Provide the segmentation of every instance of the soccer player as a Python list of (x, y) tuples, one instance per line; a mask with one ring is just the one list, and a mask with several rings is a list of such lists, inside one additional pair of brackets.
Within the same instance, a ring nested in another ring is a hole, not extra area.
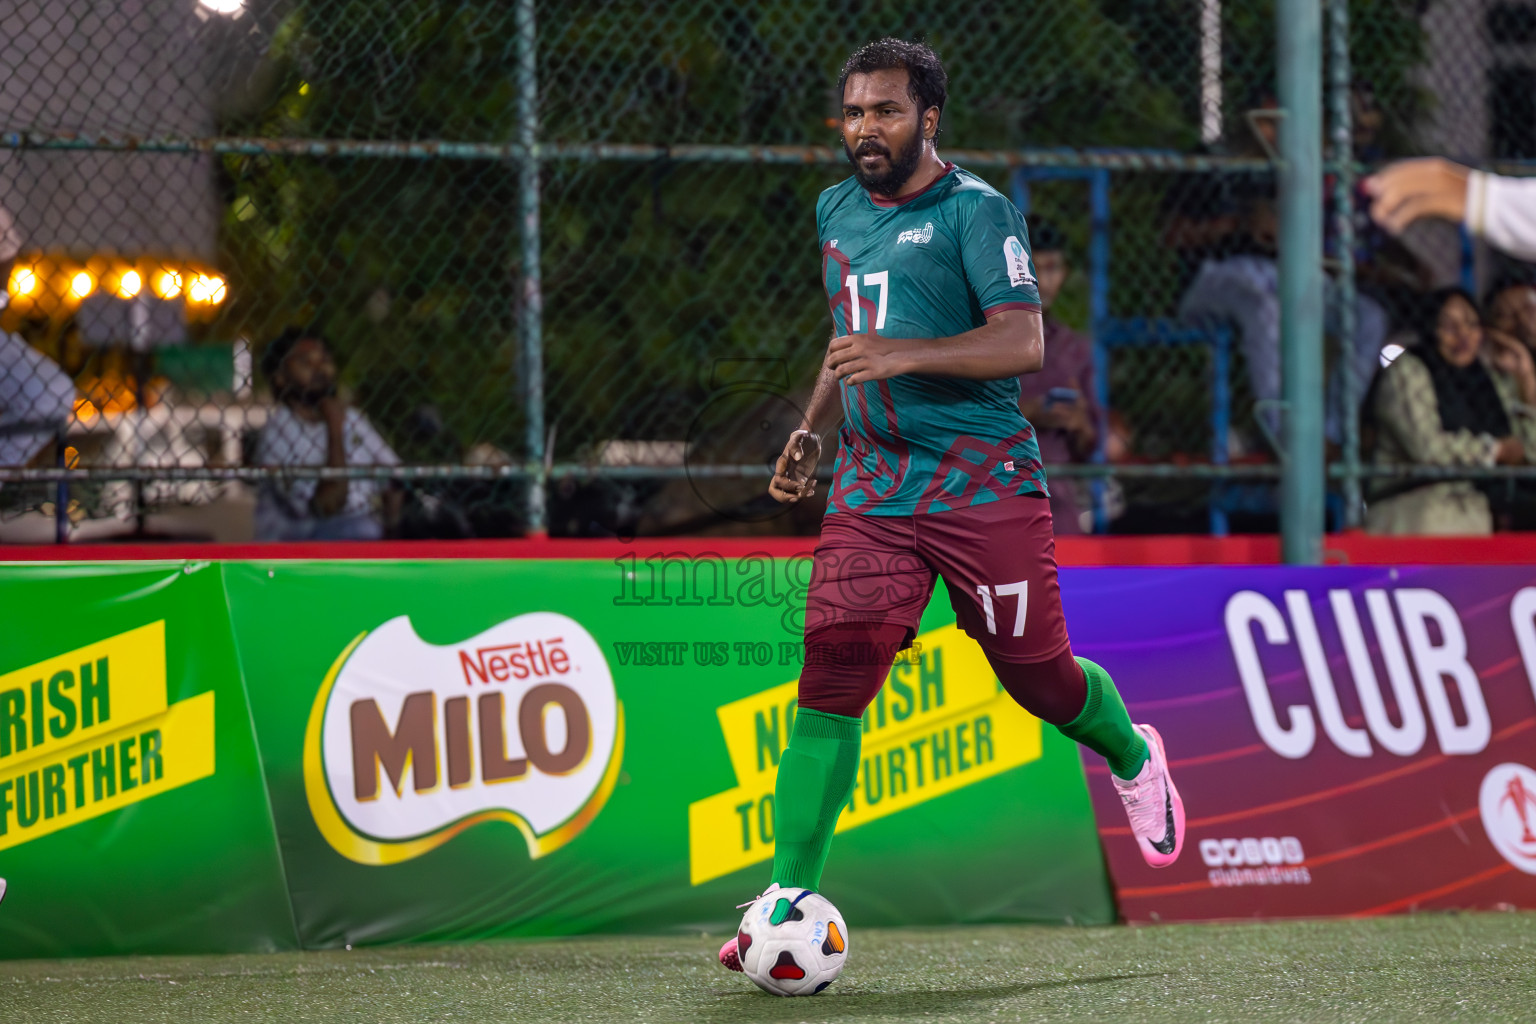
[[(938, 56), (926, 45), (884, 38), (856, 50), (841, 70), (842, 135), (854, 176), (820, 195), (817, 212), (825, 286), (835, 330), (805, 417), (780, 456), (769, 493), (783, 503), (811, 496), (823, 425), (830, 425), (835, 401), (843, 419), (828, 505), (809, 587), (797, 716), (776, 776), (773, 886), (818, 889), (836, 821), (850, 794), (860, 756), (861, 716), (889, 673), (894, 654), (911, 643), (936, 579), (943, 578), (960, 627), (980, 644), (1003, 686), (1027, 710), (1107, 759), (1141, 853), (1155, 867), (1175, 861), (1184, 839), (1184, 812), (1156, 730), (1132, 723), (1106, 670), (1071, 653), (1060, 602), (1048, 494), (1034, 432), (1020, 412), (1018, 375), (1040, 370), (1044, 359), (1040, 305), (1023, 219), (1013, 204), (982, 180), (942, 160), (935, 149), (948, 81)], [(741, 970), (734, 938), (719, 951), (722, 965)]]

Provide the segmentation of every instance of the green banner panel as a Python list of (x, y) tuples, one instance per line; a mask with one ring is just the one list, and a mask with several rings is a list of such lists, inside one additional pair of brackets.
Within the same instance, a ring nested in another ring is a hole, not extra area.
[[(773, 775), (792, 720), (809, 560), (707, 557), (604, 561), (238, 563), (225, 566), (225, 585), (299, 934), (305, 946), (612, 930), (663, 931), (725, 926), (766, 883), (771, 855)], [(866, 719), (863, 769), (840, 825), (823, 888), (855, 926), (997, 920), (1110, 921), (1113, 908), (1076, 748), (1007, 699), (975, 645), (958, 632), (941, 591), (925, 617), (917, 648), (899, 662)]]
[(220, 565), (175, 563), (0, 565), (0, 874), (10, 885), (0, 916), (0, 957), (46, 957), (160, 952), (261, 951), (296, 947), (297, 939), (226, 609)]

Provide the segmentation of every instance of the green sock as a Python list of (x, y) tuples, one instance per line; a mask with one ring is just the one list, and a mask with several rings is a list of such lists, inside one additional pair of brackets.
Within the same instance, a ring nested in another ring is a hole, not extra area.
[(1149, 752), (1146, 742), (1134, 728), (1124, 704), (1108, 673), (1100, 666), (1079, 656), (1076, 660), (1084, 671), (1087, 683), (1087, 698), (1083, 711), (1072, 721), (1058, 728), (1061, 733), (1105, 757), (1113, 774), (1123, 780), (1133, 780), (1148, 760)]
[(772, 880), (782, 887), (818, 889), (836, 821), (852, 790), (859, 759), (862, 734), (862, 719), (803, 709), (798, 710), (789, 743), (779, 762), (774, 805), (775, 853)]

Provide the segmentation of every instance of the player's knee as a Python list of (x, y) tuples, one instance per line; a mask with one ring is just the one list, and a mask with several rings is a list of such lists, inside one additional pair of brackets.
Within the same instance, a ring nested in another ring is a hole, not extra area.
[(802, 679), (802, 695), (798, 703), (799, 709), (809, 709), (828, 714), (852, 718), (861, 717), (868, 705), (870, 699), (855, 691), (830, 689), (822, 689), (806, 694)]
[(882, 685), (899, 650), (910, 641), (910, 629), (890, 624), (859, 624), (821, 629), (807, 634), (804, 666), (799, 683), (799, 707), (847, 717), (860, 717)]
[[(867, 665), (850, 664), (846, 661), (834, 662), (825, 657), (818, 663), (812, 661), (809, 646), (806, 665), (799, 681), (798, 707), (846, 717), (860, 717), (882, 683), (887, 670)], [(831, 654), (824, 650), (823, 656)]]
[(1011, 662), (989, 655), (989, 660), (1005, 690), (1023, 707), (1038, 718), (1053, 725), (1061, 725), (1072, 721), (1083, 709), (1087, 693), (1086, 677), (1068, 647), (1053, 658), (1032, 662)]

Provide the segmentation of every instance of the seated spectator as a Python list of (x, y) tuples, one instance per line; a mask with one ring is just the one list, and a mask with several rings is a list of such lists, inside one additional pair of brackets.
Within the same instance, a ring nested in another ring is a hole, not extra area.
[[(1488, 293), (1484, 306), (1488, 313), (1486, 329), (1491, 358), (1495, 366), (1511, 376), (1519, 377), (1520, 349), (1536, 358), (1536, 286), (1529, 276), (1505, 276)], [(1496, 529), (1536, 531), (1536, 480), (1509, 480), (1488, 489), (1494, 512)]]
[[(18, 335), (0, 330), (0, 467), (24, 467), (53, 441), (74, 414), (75, 389), (72, 380), (60, 367)], [(9, 291), (2, 286), (9, 280), (14, 262), (23, 244), (9, 214), (0, 207), (0, 310), (9, 302)]]
[(1536, 283), (1518, 278), (1508, 278), (1495, 285), (1488, 293), (1486, 304), (1491, 341), (1495, 332), (1516, 340), (1528, 350), (1536, 353)]
[[(1276, 259), (1279, 223), (1273, 175), (1244, 173), (1230, 176), (1219, 218), (1211, 219), (1199, 250), (1204, 259), (1180, 301), (1179, 317), (1195, 322), (1214, 321), (1235, 325), (1245, 359), (1252, 395), (1271, 434), (1278, 436), (1280, 424), (1281, 368), (1279, 270)], [(1329, 442), (1342, 443), (1344, 406), (1343, 367), (1345, 360), (1352, 360), (1357, 390), (1370, 380), (1390, 327), (1390, 318), (1381, 303), (1369, 295), (1356, 294), (1354, 337), (1341, 340), (1343, 353), (1329, 378), (1324, 430)], [(1243, 155), (1258, 157), (1274, 152), (1279, 124), (1272, 116), (1254, 118), (1253, 135)], [(1324, 275), (1326, 330), (1335, 337), (1339, 334), (1337, 290), (1332, 276)], [(1279, 108), (1271, 93), (1257, 96), (1259, 113)], [(1211, 233), (1225, 228), (1218, 238)]]
[[(1089, 460), (1097, 440), (1098, 410), (1095, 394), (1092, 342), (1053, 317), (1050, 311), (1069, 270), (1062, 235), (1048, 222), (1032, 215), (1027, 223), (1044, 319), (1045, 362), (1042, 371), (1021, 376), (1020, 411), (1035, 428), (1042, 459), (1046, 467)], [(1090, 525), (1081, 522), (1084, 503), (1077, 480), (1057, 478), (1050, 485), (1050, 502), (1056, 534), (1086, 533)]]
[[(262, 466), (334, 466), (399, 465), (400, 459), (361, 412), (348, 406), (337, 393), (335, 364), (325, 340), (315, 331), (291, 327), (266, 347), (261, 366), (279, 403), (258, 436), (255, 461)], [(255, 517), (255, 535), (258, 540), (368, 540), (381, 538), (397, 522), (401, 495), (397, 488), (381, 491), (380, 481), (365, 479), (265, 481), (260, 488)], [(383, 508), (377, 510), (375, 499), (381, 497)]]
[[(1489, 341), (1495, 351), (1485, 351), (1485, 333), (1472, 297), (1460, 289), (1446, 289), (1432, 296), (1420, 343), (1406, 350), (1379, 372), (1367, 396), (1365, 415), (1371, 462), (1378, 465), (1483, 466), (1523, 464), (1536, 449), (1536, 373), (1529, 352), (1516, 343)], [(1384, 480), (1372, 485), (1365, 528), (1372, 533), (1436, 535), (1491, 534), (1494, 519), (1487, 494), (1473, 480)]]

